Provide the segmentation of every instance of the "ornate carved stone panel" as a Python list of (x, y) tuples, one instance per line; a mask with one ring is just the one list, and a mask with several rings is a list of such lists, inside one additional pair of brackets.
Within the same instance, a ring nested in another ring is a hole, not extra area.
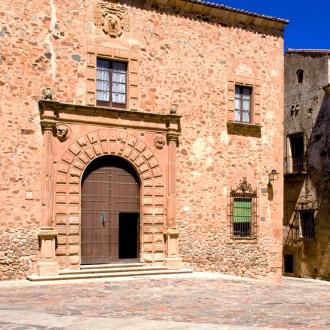
[(118, 37), (122, 34), (123, 30), (124, 31), (128, 32), (130, 28), (130, 24), (128, 12), (126, 6), (121, 5), (117, 3), (109, 1), (100, 1), (97, 5), (95, 11), (95, 25), (101, 27), (104, 33), (108, 35), (113, 38)]

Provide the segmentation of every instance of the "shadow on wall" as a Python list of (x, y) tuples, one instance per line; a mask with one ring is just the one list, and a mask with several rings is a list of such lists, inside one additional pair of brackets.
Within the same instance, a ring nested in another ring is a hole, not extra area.
[[(284, 211), (285, 215), (285, 220), (284, 224), (287, 235), (284, 245), (284, 271), (289, 268), (294, 275), (298, 276), (325, 279), (330, 279), (330, 205), (329, 201), (330, 187), (330, 94), (325, 94), (321, 106), (320, 110), (314, 124), (308, 144), (306, 147), (306, 162), (307, 176), (298, 180), (292, 179), (286, 179), (284, 187), (284, 200), (288, 201)], [(306, 218), (304, 218), (308, 213), (312, 215), (310, 222), (310, 230), (307, 237), (304, 233)], [(291, 254), (293, 259), (292, 262), (293, 266), (291, 270), (290, 266)]]

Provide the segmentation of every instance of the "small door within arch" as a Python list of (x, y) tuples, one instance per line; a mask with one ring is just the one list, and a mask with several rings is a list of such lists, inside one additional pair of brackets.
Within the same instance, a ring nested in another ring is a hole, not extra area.
[(137, 174), (132, 166), (122, 158), (114, 156), (102, 156), (91, 163), (86, 169), (83, 176), (82, 181), (81, 216), (81, 264), (103, 264), (118, 262), (139, 262), (140, 224), (140, 186)]

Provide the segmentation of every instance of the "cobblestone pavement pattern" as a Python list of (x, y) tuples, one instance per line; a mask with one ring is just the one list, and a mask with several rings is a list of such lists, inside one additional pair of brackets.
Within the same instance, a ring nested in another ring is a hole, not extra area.
[(27, 329), (141, 329), (145, 330), (152, 329), (226, 329), (230, 330), (265, 329), (330, 329), (330, 282), (284, 278), (282, 284), (272, 284), (260, 281), (203, 273), (195, 273), (191, 275), (177, 276), (119, 279), (33, 283), (25, 281), (0, 283), (0, 329)]

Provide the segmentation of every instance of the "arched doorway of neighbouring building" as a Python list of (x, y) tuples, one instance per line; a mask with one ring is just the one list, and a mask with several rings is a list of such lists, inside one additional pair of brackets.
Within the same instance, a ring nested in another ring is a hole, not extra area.
[(83, 176), (82, 181), (81, 214), (81, 264), (103, 264), (121, 262), (139, 262), (140, 214), (140, 187), (138, 175), (132, 165), (122, 158), (115, 156), (102, 156), (91, 162), (86, 169)]

